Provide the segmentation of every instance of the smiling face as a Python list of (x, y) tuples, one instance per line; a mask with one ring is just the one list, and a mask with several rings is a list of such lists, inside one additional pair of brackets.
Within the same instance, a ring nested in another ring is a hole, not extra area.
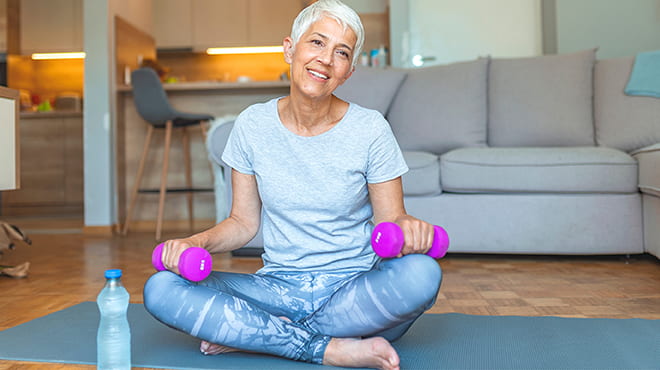
[(291, 67), (292, 94), (295, 94), (294, 89), (311, 98), (329, 97), (335, 89), (346, 81), (353, 71), (352, 59), (357, 38), (354, 32), (348, 27), (344, 28), (333, 18), (323, 17), (309, 27), (294, 47), (292, 38), (288, 37), (284, 40), (284, 52), (285, 60)]

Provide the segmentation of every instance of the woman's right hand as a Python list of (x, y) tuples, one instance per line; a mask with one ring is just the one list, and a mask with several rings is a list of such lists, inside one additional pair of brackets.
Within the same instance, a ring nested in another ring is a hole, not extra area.
[(178, 239), (168, 240), (164, 242), (161, 260), (166, 269), (177, 274), (180, 274), (178, 267), (179, 260), (181, 255), (185, 250), (189, 248), (198, 246), (192, 238), (185, 238), (183, 239)]

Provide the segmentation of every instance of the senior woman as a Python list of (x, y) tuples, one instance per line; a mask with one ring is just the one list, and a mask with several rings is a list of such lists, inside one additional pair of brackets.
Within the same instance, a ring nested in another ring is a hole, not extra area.
[[(144, 287), (144, 303), (149, 312), (161, 322), (202, 339), (200, 350), (207, 355), (236, 350), (260, 352), (313, 363), (350, 367), (399, 368), (399, 357), (390, 342), (400, 337), (420, 315), (434, 303), (441, 281), (441, 272), (437, 262), (423, 254), (432, 246), (433, 226), (405, 213), (400, 176), (408, 170), (400, 150), (386, 121), (380, 113), (342, 100), (333, 95), (334, 90), (350, 77), (364, 40), (364, 31), (358, 15), (339, 0), (321, 0), (304, 9), (294, 21), (291, 36), (284, 39), (284, 58), (290, 66), (291, 82), (290, 95), (249, 107), (237, 117), (222, 159), (232, 167), (232, 207), (229, 217), (210, 229), (183, 239), (166, 241), (162, 260), (169, 271), (157, 272)], [(252, 275), (214, 271), (204, 282), (192, 283), (178, 276), (177, 263), (182, 251), (193, 246), (203, 247), (212, 253), (227, 252), (242, 247), (256, 235), (261, 225), (264, 237), (264, 267)], [(403, 230), (406, 242), (398, 258), (380, 260), (371, 250), (369, 242), (373, 224), (386, 221), (397, 223)]]

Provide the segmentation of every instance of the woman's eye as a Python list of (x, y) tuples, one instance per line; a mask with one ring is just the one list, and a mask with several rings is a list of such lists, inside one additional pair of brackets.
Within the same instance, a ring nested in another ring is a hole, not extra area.
[(349, 56), (348, 52), (341, 50), (339, 50), (338, 53), (343, 57), (348, 58)]
[(317, 40), (315, 39), (310, 42), (316, 45), (322, 45), (322, 41), (321, 40)]

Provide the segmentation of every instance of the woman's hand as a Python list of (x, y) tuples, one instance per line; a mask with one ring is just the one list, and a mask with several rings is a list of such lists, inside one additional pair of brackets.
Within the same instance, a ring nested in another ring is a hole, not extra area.
[(188, 237), (190, 238), (167, 240), (164, 244), (161, 259), (166, 269), (177, 274), (180, 274), (178, 267), (179, 260), (182, 253), (187, 249), (193, 247), (204, 247), (193, 237)]
[(380, 183), (372, 183), (368, 184), (369, 194), (374, 212), (374, 220), (375, 224), (388, 221), (396, 223), (402, 230), (404, 237), (404, 244), (402, 250), (397, 257), (409, 254), (424, 254), (429, 251), (432, 246), (434, 235), (434, 226), (407, 214), (404, 205), (401, 177), (392, 180)]
[(401, 229), (404, 235), (404, 244), (401, 253), (397, 256), (399, 257), (410, 254), (424, 254), (428, 252), (432, 246), (435, 231), (433, 225), (406, 214), (398, 217), (395, 222)]

